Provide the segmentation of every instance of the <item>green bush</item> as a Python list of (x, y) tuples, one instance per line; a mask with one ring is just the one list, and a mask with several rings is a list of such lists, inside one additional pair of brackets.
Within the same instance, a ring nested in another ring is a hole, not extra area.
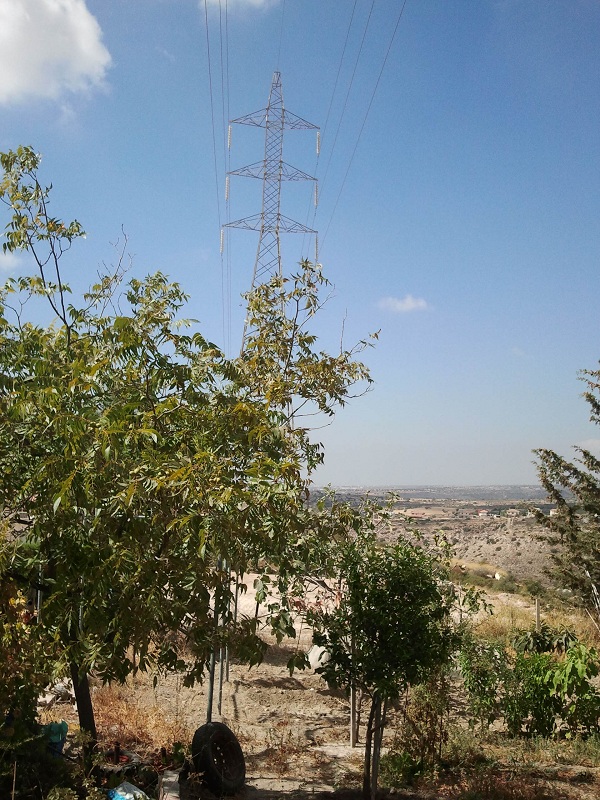
[(381, 786), (386, 788), (397, 789), (413, 785), (415, 781), (422, 773), (422, 766), (421, 762), (408, 752), (404, 751), (388, 752), (381, 757), (379, 778)]
[(467, 695), (468, 707), (471, 717), (469, 721), (470, 727), (474, 727), (477, 722), (483, 728), (489, 727), (501, 714), (500, 704), (504, 680), (508, 669), (506, 652), (503, 645), (497, 642), (490, 642), (472, 637), (466, 637), (458, 657), (458, 661), (462, 674)]
[(539, 628), (533, 628), (518, 631), (512, 641), (513, 646), (517, 652), (530, 652), (545, 653), (556, 652), (558, 653), (565, 652), (576, 644), (578, 640), (576, 634), (572, 631), (564, 627), (557, 629), (552, 628), (543, 622)]
[(525, 588), (532, 597), (543, 598), (547, 595), (547, 589), (539, 580), (535, 579), (525, 579), (524, 584)]
[(510, 656), (502, 644), (469, 638), (465, 640), (458, 659), (462, 672), (471, 717), (470, 726), (474, 727), (478, 723), (484, 728), (503, 716), (509, 734), (547, 737), (564, 734), (571, 738), (600, 732), (600, 693), (592, 683), (600, 673), (600, 660), (595, 650), (577, 642), (573, 634), (566, 630), (558, 631), (543, 625), (540, 631), (522, 631), (513, 642), (517, 653)]
[(517, 653), (513, 667), (507, 675), (504, 698), (501, 704), (503, 713), (509, 732), (513, 735), (519, 735), (523, 733), (545, 736), (550, 736), (556, 730), (556, 718), (560, 713), (562, 705), (559, 698), (552, 692), (551, 679), (555, 666), (554, 657), (545, 653)]
[(598, 676), (600, 669), (597, 652), (593, 649), (579, 643), (567, 651), (564, 660), (557, 664), (551, 678), (551, 692), (560, 700), (562, 707), (561, 716), (570, 737), (580, 734), (596, 733), (600, 731), (600, 695), (591, 681)]

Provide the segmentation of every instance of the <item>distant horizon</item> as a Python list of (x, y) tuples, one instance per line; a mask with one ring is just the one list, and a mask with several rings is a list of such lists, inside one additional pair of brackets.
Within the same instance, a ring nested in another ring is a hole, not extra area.
[(332, 483), (326, 484), (313, 484), (315, 488), (327, 488), (330, 486), (334, 488), (365, 489), (365, 488), (376, 489), (405, 488), (409, 489), (422, 488), (509, 488), (515, 487), (543, 489), (540, 484), (532, 483), (481, 483), (477, 484), (463, 483), (421, 483), (409, 484), (405, 483), (395, 484), (336, 484)]
[(546, 490), (540, 484), (480, 484), (476, 485), (420, 484), (407, 485), (391, 484), (369, 486), (363, 485), (352, 486), (348, 485), (313, 486), (312, 490), (316, 494), (330, 490), (340, 495), (361, 495), (366, 494), (381, 495), (389, 493), (399, 495), (411, 500), (459, 501), (466, 502), (503, 503), (534, 502), (541, 504), (549, 500)]

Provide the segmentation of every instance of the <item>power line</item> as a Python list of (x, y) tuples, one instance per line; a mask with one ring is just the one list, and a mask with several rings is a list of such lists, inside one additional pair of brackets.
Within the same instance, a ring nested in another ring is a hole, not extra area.
[[(229, 50), (228, 27), (228, 5), (226, 0), (224, 12), (225, 24), (223, 24), (223, 2), (219, 0), (219, 32), (220, 54), (221, 88), (223, 163), (224, 172), (226, 175), (229, 168), (228, 126), (229, 112)], [(229, 353), (231, 349), (231, 257), (229, 248), (225, 256), (223, 243), (221, 243), (220, 251), (222, 282), (224, 329), (225, 329), (224, 346)], [(228, 210), (227, 194), (225, 200), (225, 214), (227, 219)]]
[[(231, 333), (232, 323), (231, 319), (232, 297), (231, 249), (229, 245), (230, 241), (230, 229), (228, 228), (226, 234), (227, 239), (226, 260), (226, 294), (227, 300), (226, 304), (227, 312), (227, 352), (231, 356)], [(224, 127), (230, 118), (230, 90), (229, 67), (229, 36), (228, 13), (228, 0), (225, 0), (225, 46), (226, 58), (225, 62), (226, 68), (226, 116), (224, 122)], [(231, 167), (230, 160), (229, 134), (227, 134), (226, 164), (225, 167), (226, 174)], [(226, 221), (230, 223), (230, 213), (228, 199), (226, 197)]]
[(392, 47), (408, 0), (404, 0), (399, 13), (382, 65), (372, 92), (370, 100), (353, 150), (339, 191), (328, 223), (325, 232), (321, 241), (321, 245), (324, 244), (342, 193), (359, 144), (380, 82)]
[[(358, 0), (354, 0), (353, 7), (347, 29), (343, 47), (339, 62), (335, 80), (331, 95), (321, 138), (321, 140), (325, 139), (331, 111), (338, 84), (341, 71), (344, 60)], [(315, 195), (315, 201), (309, 204), (306, 216), (306, 226), (308, 227), (312, 209), (312, 222), (309, 227), (313, 227), (318, 205), (317, 198)], [(318, 172), (320, 160), (320, 142), (318, 142), (317, 149), (317, 154), (314, 171), (314, 175), (318, 177)], [(304, 248), (305, 246), (306, 237), (303, 237), (302, 246), (302, 258), (306, 257)]]
[[(213, 159), (217, 205), (217, 210), (219, 229), (222, 227), (221, 220), (221, 207), (218, 175), (215, 121), (212, 72), (209, 28), (208, 15), (207, 0), (204, 0), (205, 22), (205, 27), (207, 51), (208, 70), (212, 136), (213, 150)], [(221, 264), (221, 288), (222, 310), (222, 328), (223, 340), (225, 343), (226, 338), (225, 327), (225, 278), (223, 268), (223, 264)]]
[(346, 94), (341, 114), (338, 123), (332, 147), (329, 156), (325, 171), (325, 175), (321, 181), (321, 191), (323, 192), (332, 158), (337, 142), (342, 123), (347, 107), (349, 98), (354, 81), (355, 76), (367, 33), (372, 14), (375, 4), (375, 0), (372, 0), (372, 2), (365, 25), (359, 49), (355, 61), (349, 85)]
[[(219, 0), (219, 35), (220, 57), (221, 111), (222, 136), (224, 167), (227, 172), (227, 159), (226, 134), (228, 117), (226, 113), (226, 100), (228, 96), (225, 89), (225, 79), (226, 73), (224, 65), (223, 9), (221, 0)], [(221, 282), (224, 348), (229, 352), (230, 346), (230, 318), (231, 314), (229, 288), (229, 278), (226, 260), (224, 257), (223, 248), (221, 245), (220, 250)]]
[(326, 135), (329, 119), (334, 97), (336, 92), (340, 74), (347, 47), (353, 20), (358, 0), (355, 0), (347, 30), (343, 48), (331, 96), (325, 122), (323, 128), (322, 138), (324, 139)]

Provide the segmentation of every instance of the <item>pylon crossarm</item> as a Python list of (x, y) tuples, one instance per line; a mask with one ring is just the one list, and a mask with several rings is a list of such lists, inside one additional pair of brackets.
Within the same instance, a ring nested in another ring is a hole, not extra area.
[(281, 168), (282, 166), (281, 179), (290, 181), (307, 180), (315, 181), (316, 178), (282, 161)]
[(244, 167), (229, 171), (227, 175), (236, 175), (246, 177), (251, 177), (263, 179), (264, 175), (264, 160)]
[(252, 125), (259, 127), (265, 127), (267, 123), (267, 109), (265, 108), (230, 121), (230, 125), (234, 123)]
[(283, 215), (276, 215), (273, 221), (269, 222), (262, 213), (231, 222), (222, 226), (225, 228), (236, 228), (248, 230), (256, 230), (265, 232), (273, 232), (278, 230), (290, 233), (302, 233), (315, 234), (317, 231), (306, 226)]
[(276, 171), (272, 174), (266, 169), (264, 160), (228, 172), (227, 175), (232, 175), (264, 179), (295, 181), (304, 180), (311, 180), (315, 182), (316, 178), (289, 164), (282, 162), (276, 167)]
[(284, 121), (283, 123), (285, 128), (290, 129), (311, 129), (318, 130), (319, 126), (313, 124), (292, 113), (286, 109), (283, 110)]
[(226, 224), (222, 227), (229, 228), (239, 228), (249, 230), (261, 230), (263, 221), (263, 217), (262, 214), (258, 214), (232, 222)]
[(280, 214), (279, 219), (279, 226), (280, 230), (290, 233), (304, 233), (315, 234), (317, 231)]
[(265, 108), (260, 110), (238, 118), (230, 120), (230, 124), (244, 124), (259, 127), (267, 127), (268, 124), (280, 126), (286, 129), (311, 129), (318, 130), (319, 126), (313, 124), (292, 113), (286, 109), (281, 109), (281, 115), (283, 119), (277, 119), (276, 124), (268, 114), (269, 109)]

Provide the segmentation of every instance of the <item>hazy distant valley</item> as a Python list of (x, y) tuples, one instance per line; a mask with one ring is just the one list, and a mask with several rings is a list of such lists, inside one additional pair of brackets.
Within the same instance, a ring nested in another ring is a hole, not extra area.
[[(389, 525), (381, 530), (381, 538), (388, 541), (416, 530), (427, 540), (431, 541), (442, 532), (452, 546), (454, 557), (470, 570), (475, 570), (482, 575), (499, 573), (504, 578), (513, 578), (517, 581), (537, 580), (548, 583), (546, 571), (551, 565), (550, 545), (538, 538), (543, 529), (532, 515), (532, 507), (539, 508), (548, 513), (552, 507), (540, 486), (516, 485), (512, 486), (454, 486), (370, 487), (340, 487), (335, 489), (336, 498), (358, 505), (365, 497), (384, 502), (393, 496), (394, 500)], [(314, 490), (310, 498), (314, 502), (324, 495), (324, 490)]]

